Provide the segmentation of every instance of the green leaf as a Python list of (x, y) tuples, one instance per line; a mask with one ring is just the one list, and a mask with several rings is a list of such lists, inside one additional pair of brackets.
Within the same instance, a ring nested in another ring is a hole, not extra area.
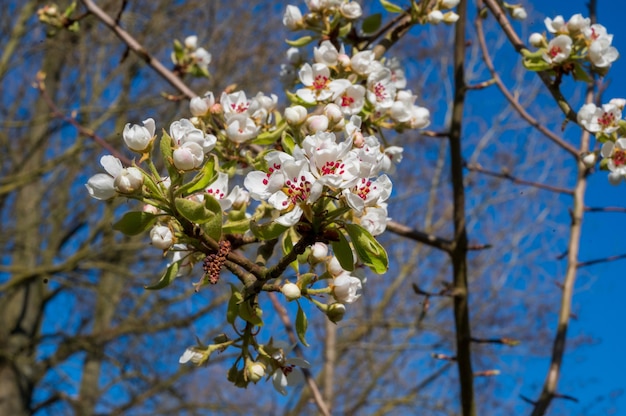
[(387, 0), (380, 0), (380, 2), (384, 9), (392, 13), (403, 13), (404, 11), (401, 7)]
[(145, 286), (145, 289), (150, 290), (159, 290), (164, 288), (170, 285), (172, 281), (176, 278), (179, 270), (180, 261), (177, 261), (169, 266), (158, 282), (152, 285)]
[(342, 232), (338, 231), (337, 233), (338, 237), (338, 241), (331, 241), (331, 244), (334, 254), (338, 260), (341, 266), (345, 270), (350, 271), (354, 270), (354, 260), (352, 248)]
[(362, 31), (366, 34), (371, 34), (378, 30), (382, 23), (382, 13), (377, 13), (371, 15), (364, 19), (362, 26)]
[(573, 78), (577, 81), (581, 81), (587, 83), (589, 83), (593, 81), (593, 80), (582, 66), (578, 63), (576, 63), (574, 67), (573, 74)]
[(292, 154), (296, 144), (294, 138), (290, 134), (287, 134), (283, 135), (281, 140), (281, 144), (283, 148), (288, 154)]
[(261, 145), (270, 145), (276, 143), (280, 138), (287, 125), (284, 121), (278, 125), (274, 130), (270, 131), (263, 132), (256, 137), (256, 138), (251, 141), (251, 143)]
[(222, 211), (218, 201), (214, 197), (207, 193), (204, 193), (204, 202), (183, 198), (175, 198), (175, 204), (176, 208), (181, 215), (186, 219), (197, 224), (203, 224), (209, 222), (214, 222), (216, 216), (219, 217), (219, 223), (221, 228)]
[(300, 38), (293, 40), (286, 40), (286, 43), (294, 47), (300, 47), (305, 46), (312, 42), (315, 38), (313, 36), (307, 35), (309, 36), (304, 36)]
[(160, 142), (160, 148), (161, 154), (171, 180), (172, 184), (176, 183), (179, 176), (178, 171), (173, 164), (173, 142), (170, 136), (163, 130), (162, 135)]
[(113, 229), (121, 232), (127, 235), (137, 235), (145, 231), (149, 228), (156, 222), (157, 216), (150, 213), (139, 211), (133, 211), (127, 213), (118, 221), (113, 225)]
[(232, 293), (228, 303), (228, 307), (226, 315), (228, 324), (234, 325), (236, 319), (239, 315), (239, 306), (243, 301), (243, 296), (235, 286), (231, 283), (231, 291)]
[(346, 224), (345, 228), (349, 235), (358, 257), (361, 261), (373, 271), (378, 274), (382, 274), (386, 272), (388, 268), (388, 260), (386, 251), (380, 244), (369, 232), (359, 225), (353, 224)]
[(255, 236), (256, 237), (262, 240), (271, 240), (277, 238), (284, 232), (289, 228), (278, 223), (272, 221), (262, 224), (258, 224), (254, 221), (250, 221), (250, 229)]
[(179, 188), (176, 193), (179, 195), (188, 195), (200, 191), (204, 191), (207, 187), (217, 179), (217, 172), (215, 168), (216, 164), (216, 156), (212, 154), (212, 157), (208, 157), (203, 166), (201, 171), (188, 183)]
[(236, 220), (227, 220), (225, 224), (222, 227), (222, 232), (228, 234), (242, 234), (250, 229), (250, 225), (251, 219), (247, 218)]
[(338, 35), (340, 36), (338, 37), (345, 37), (349, 34), (351, 29), (352, 29), (352, 22), (349, 22), (341, 27), (340, 27)]
[[(295, 243), (299, 239), (296, 232), (293, 228), (284, 234), (282, 241), (282, 246), (283, 254), (286, 255), (292, 251)], [(294, 270), (296, 274), (299, 274), (299, 263), (298, 259), (297, 259), (290, 263), (290, 265)]]
[(308, 327), (308, 323), (307, 318), (304, 312), (299, 303), (298, 304), (298, 309), (296, 319), (296, 332), (301, 343), (306, 346), (309, 346), (305, 339), (306, 332)]
[(239, 316), (246, 321), (256, 326), (262, 326), (263, 324), (261, 317), (262, 315), (262, 311), (257, 305), (253, 305), (250, 301), (245, 301), (239, 305)]

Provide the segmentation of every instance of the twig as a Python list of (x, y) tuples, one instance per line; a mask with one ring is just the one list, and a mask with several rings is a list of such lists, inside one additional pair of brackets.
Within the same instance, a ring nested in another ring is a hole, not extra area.
[(484, 168), (478, 164), (466, 164), (466, 168), (469, 170), (481, 173), (486, 175), (500, 178), (509, 180), (516, 184), (525, 185), (557, 193), (572, 195), (574, 194), (574, 191), (570, 189), (558, 187), (537, 182), (529, 181), (518, 178), (505, 171), (497, 172), (488, 170)]
[(189, 99), (193, 98), (197, 95), (177, 76), (152, 55), (132, 36), (118, 25), (115, 20), (108, 15), (91, 0), (80, 0), (90, 13), (91, 13), (107, 26), (135, 53), (158, 73), (162, 77), (174, 87), (182, 93)]
[[(274, 308), (279, 316), (284, 326), (288, 336), (290, 344), (295, 345), (294, 351), (301, 356), (302, 352), (295, 333), (293, 326), (286, 310), (280, 302), (275, 293), (269, 293), (268, 295)], [(312, 374), (308, 369), (302, 368), (306, 382), (311, 391), (314, 400), (321, 414), (325, 416), (330, 416), (330, 412), (326, 403), (323, 398), (318, 386)]]
[(626, 254), (620, 254), (622, 255), (618, 255), (610, 256), (602, 258), (590, 260), (583, 262), (579, 262), (578, 264), (578, 268), (586, 267), (602, 263), (610, 262), (618, 260), (625, 259), (626, 258)]
[[(495, 83), (503, 95), (520, 116), (525, 120), (533, 127), (549, 139), (570, 153), (573, 157), (577, 158), (581, 157), (576, 148), (549, 130), (533, 117), (524, 109), (502, 81), (489, 55), (488, 49), (483, 29), (482, 18), (478, 16), (475, 20), (475, 24), (479, 45), (483, 56), (483, 60), (491, 74)], [(506, 21), (507, 26), (512, 33), (507, 33), (509, 39), (513, 38), (520, 43), (515, 49), (525, 48), (513, 30)], [(482, 8), (482, 1), (478, 0), (478, 9)], [(501, 18), (506, 19), (505, 13)], [(505, 25), (504, 20), (500, 25)], [(563, 98), (561, 97), (559, 91), (559, 98)], [(574, 115), (574, 121), (577, 120)]]
[(611, 212), (626, 213), (626, 207), (585, 207), (585, 211), (588, 212)]

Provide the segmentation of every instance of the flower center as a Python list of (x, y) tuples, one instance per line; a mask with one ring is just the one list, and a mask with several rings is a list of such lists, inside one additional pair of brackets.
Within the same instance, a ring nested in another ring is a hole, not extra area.
[(347, 95), (343, 95), (341, 98), (341, 106), (346, 107), (350, 106), (351, 105), (355, 102), (354, 98), (351, 97)]
[(309, 196), (311, 191), (311, 183), (307, 181), (304, 175), (299, 178), (294, 177), (293, 180), (287, 180), (283, 189), (283, 191), (289, 199), (289, 201), (284, 201), (282, 205), (286, 208), (290, 206), (295, 205), (306, 200)]
[(339, 161), (327, 161), (320, 169), (320, 173), (323, 175), (327, 175), (336, 174), (343, 175), (345, 172), (344, 167), (345, 169), (345, 164)]
[(615, 121), (615, 116), (613, 113), (609, 112), (604, 112), (600, 118), (599, 116), (598, 122), (601, 126), (605, 127), (605, 128), (613, 125)]
[(561, 53), (562, 53), (562, 49), (561, 48), (557, 46), (553, 46), (550, 50), (549, 53), (550, 57), (554, 58)]
[(384, 101), (387, 97), (387, 90), (385, 86), (381, 83), (379, 82), (375, 84), (374, 89), (374, 93), (376, 97), (377, 101)]
[(312, 85), (313, 89), (317, 90), (318, 91), (325, 90), (330, 81), (328, 77), (321, 75), (317, 75), (314, 80)]
[(617, 167), (621, 166), (626, 165), (626, 150), (616, 149), (615, 148), (614, 153), (612, 158), (614, 163)]

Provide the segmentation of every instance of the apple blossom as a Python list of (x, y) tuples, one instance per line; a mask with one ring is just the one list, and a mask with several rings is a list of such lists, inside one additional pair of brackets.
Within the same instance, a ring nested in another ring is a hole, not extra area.
[(140, 153), (144, 152), (150, 144), (155, 134), (155, 122), (151, 117), (143, 121), (143, 127), (136, 124), (132, 125), (127, 123), (123, 131), (123, 138), (125, 143), (129, 149)]

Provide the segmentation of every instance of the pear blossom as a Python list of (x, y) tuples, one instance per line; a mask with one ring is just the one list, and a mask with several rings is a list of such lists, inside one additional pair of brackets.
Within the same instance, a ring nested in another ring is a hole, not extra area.
[(207, 92), (204, 96), (200, 97), (200, 96), (193, 97), (190, 101), (190, 111), (193, 116), (198, 117), (203, 116), (209, 112), (211, 108), (215, 105), (215, 100), (214, 96), (212, 92)]
[(343, 114), (341, 109), (338, 105), (333, 103), (328, 103), (323, 109), (323, 114), (327, 117), (329, 122), (336, 125), (338, 123), (344, 120)]
[(155, 134), (155, 122), (151, 117), (143, 121), (143, 126), (127, 123), (123, 131), (123, 138), (126, 145), (129, 149), (140, 153), (146, 150), (151, 142)]
[(441, 3), (441, 7), (444, 9), (451, 9), (457, 6), (460, 2), (460, 0), (442, 0)]
[(527, 18), (527, 14), (526, 10), (522, 7), (516, 7), (512, 9), (511, 14), (512, 18), (518, 20), (524, 20)]
[(290, 282), (287, 282), (281, 287), (281, 291), (286, 298), (290, 301), (295, 300), (301, 297), (301, 291), (299, 287), (295, 284)]
[(117, 158), (110, 155), (105, 155), (100, 159), (100, 163), (108, 174), (99, 173), (91, 177), (85, 185), (90, 196), (99, 200), (106, 200), (114, 197), (117, 193), (114, 184), (114, 179), (121, 174), (123, 167), (121, 161)]
[(201, 47), (196, 49), (191, 54), (191, 56), (194, 60), (197, 66), (202, 69), (206, 71), (212, 59), (212, 55), (204, 48)]
[(385, 67), (387, 67), (391, 72), (391, 79), (393, 84), (396, 89), (400, 90), (406, 87), (407, 81), (406, 76), (404, 70), (399, 61), (396, 57), (393, 57), (385, 63)]
[(344, 303), (353, 303), (361, 296), (360, 292), (362, 289), (362, 283), (360, 279), (349, 274), (349, 272), (344, 271), (333, 279), (332, 286), (332, 291), (334, 298), (339, 302)]
[(314, 47), (314, 59), (316, 63), (321, 63), (331, 67), (337, 65), (339, 52), (335, 46), (328, 40), (326, 40), (321, 43), (319, 47)]
[(340, 322), (345, 317), (346, 308), (344, 304), (339, 302), (337, 302), (328, 306), (326, 313), (329, 320), (334, 323)]
[(365, 97), (366, 89), (361, 85), (355, 84), (357, 85), (351, 85), (344, 90), (342, 94), (338, 96), (335, 102), (341, 109), (344, 114), (349, 115), (354, 115), (360, 113), (365, 103)]
[(609, 181), (615, 185), (621, 182), (626, 176), (626, 138), (618, 138), (615, 143), (609, 141), (604, 143), (600, 152), (603, 158), (607, 159), (607, 168), (612, 172), (609, 176)]
[(113, 182), (115, 190), (123, 194), (132, 194), (136, 193), (140, 191), (143, 185), (144, 178), (142, 172), (138, 168), (132, 167), (122, 169), (119, 175), (115, 177)]
[(320, 242), (317, 242), (311, 246), (310, 249), (310, 254), (311, 258), (317, 262), (321, 262), (325, 260), (328, 255), (328, 245), (324, 243)]
[(298, 385), (304, 382), (304, 378), (302, 372), (297, 370), (296, 367), (305, 368), (310, 368), (310, 364), (306, 360), (296, 357), (287, 358), (286, 356), (294, 347), (289, 347), (284, 343), (279, 341), (275, 343), (275, 350), (272, 354), (271, 366), (273, 367), (272, 380), (273, 386), (277, 391), (283, 395), (287, 394), (286, 386), (291, 385)]
[(195, 347), (188, 347), (179, 359), (179, 364), (184, 364), (191, 361), (193, 363), (197, 365), (201, 365), (207, 359), (206, 354), (201, 352)]
[(369, 74), (367, 82), (367, 94), (366, 94), (368, 101), (374, 105), (377, 111), (390, 108), (393, 104), (396, 95), (396, 91), (391, 78), (391, 71), (385, 67), (380, 70)]
[(536, 32), (531, 34), (529, 38), (529, 42), (532, 46), (536, 47), (540, 47), (544, 46), (545, 42), (545, 39), (543, 35), (539, 33)]
[(383, 233), (386, 229), (388, 219), (387, 214), (387, 203), (380, 203), (379, 206), (373, 207), (368, 207), (364, 208), (363, 215), (357, 218), (361, 226), (365, 229), (373, 236), (377, 236)]
[(568, 20), (567, 24), (567, 28), (570, 33), (576, 33), (581, 32), (587, 29), (590, 25), (590, 18), (585, 18), (580, 14), (575, 14)]
[(358, 213), (362, 213), (365, 207), (371, 207), (378, 206), (390, 197), (392, 189), (392, 184), (387, 175), (384, 174), (373, 181), (369, 179), (363, 178), (359, 179), (353, 188), (344, 190), (343, 194), (348, 205)]
[(320, 63), (316, 63), (312, 65), (305, 63), (299, 71), (299, 78), (304, 87), (296, 91), (296, 95), (306, 102), (311, 103), (316, 103), (334, 99), (344, 91), (352, 83), (346, 79), (331, 80), (330, 75), (330, 70), (327, 65)]
[(249, 194), (237, 185), (228, 194), (229, 182), (229, 176), (225, 173), (219, 171), (216, 180), (209, 185), (206, 189), (207, 193), (215, 198), (224, 212), (236, 204), (240, 206), (248, 201)]
[(325, 131), (328, 129), (329, 123), (328, 117), (325, 115), (313, 115), (309, 116), (306, 122), (307, 131), (312, 134), (319, 132)]
[(256, 362), (252, 362), (246, 366), (246, 376), (248, 380), (255, 383), (261, 380), (265, 375), (265, 367), (262, 363)]
[(305, 161), (286, 161), (283, 166), (285, 180), (283, 189), (279, 190), (270, 196), (267, 201), (276, 209), (281, 211), (282, 215), (275, 220), (279, 224), (289, 227), (295, 225), (300, 219), (304, 212), (301, 206), (302, 203), (310, 204), (314, 202), (320, 195), (313, 195), (311, 191), (315, 179), (309, 170)]
[(175, 244), (170, 248), (173, 252), (172, 261), (167, 265), (168, 269), (173, 263), (179, 263), (178, 268), (177, 277), (187, 275), (191, 272), (193, 268), (192, 253), (185, 244)]
[(182, 146), (188, 143), (194, 143), (200, 147), (203, 154), (210, 152), (214, 147), (218, 139), (214, 135), (208, 134), (195, 127), (191, 121), (187, 119), (180, 119), (179, 121), (175, 121), (170, 126), (170, 135), (176, 146)]
[(256, 124), (253, 119), (244, 114), (237, 114), (229, 117), (227, 120), (226, 135), (232, 141), (236, 143), (241, 143), (254, 138), (258, 135), (260, 128)]
[(566, 24), (563, 16), (559, 15), (552, 19), (548, 17), (544, 18), (544, 23), (549, 33), (556, 33), (561, 32), (568, 33)]
[(444, 23), (450, 24), (454, 23), (458, 20), (460, 16), (456, 13), (451, 11), (446, 13), (445, 12), (443, 19)]
[(204, 160), (204, 152), (201, 146), (195, 142), (186, 142), (181, 146), (175, 149), (174, 150), (172, 156), (174, 166), (178, 169), (184, 171), (188, 171), (196, 169), (200, 167)]
[(248, 100), (244, 91), (235, 91), (237, 92), (229, 93), (223, 92), (220, 98), (220, 103), (224, 111), (224, 116), (228, 122), (229, 118), (238, 114), (248, 114), (248, 110), (250, 106), (250, 101)]
[(578, 123), (591, 133), (596, 133), (601, 132), (609, 134), (617, 130), (619, 126), (618, 123), (622, 116), (621, 110), (617, 105), (609, 103), (598, 107), (592, 103), (584, 105), (579, 111), (577, 115), (577, 119)]
[(381, 68), (382, 66), (378, 60), (377, 62), (374, 52), (370, 50), (367, 50), (356, 53), (351, 59), (351, 67), (354, 72), (359, 75), (364, 76), (368, 75), (372, 72)]
[(589, 47), (588, 57), (593, 65), (598, 68), (608, 68), (619, 56), (617, 49), (611, 45), (611, 40), (606, 37), (593, 41)]
[(184, 44), (187, 49), (193, 50), (197, 49), (198, 36), (194, 35), (189, 35), (191, 36), (187, 36), (184, 40)]
[(244, 187), (250, 192), (250, 196), (256, 200), (267, 200), (269, 197), (282, 188), (285, 182), (285, 176), (282, 167), (285, 162), (295, 160), (292, 156), (283, 152), (275, 151), (267, 154), (265, 158), (268, 168), (268, 172), (258, 171), (249, 172), (244, 180)]
[(174, 237), (172, 232), (170, 228), (166, 226), (160, 225), (156, 225), (151, 229), (150, 234), (151, 241), (153, 246), (160, 249), (165, 250), (169, 249), (173, 244)]
[(572, 39), (567, 35), (559, 35), (550, 41), (547, 48), (546, 52), (544, 52), (542, 56), (545, 61), (551, 64), (559, 64), (563, 62), (569, 58), (572, 48)]

